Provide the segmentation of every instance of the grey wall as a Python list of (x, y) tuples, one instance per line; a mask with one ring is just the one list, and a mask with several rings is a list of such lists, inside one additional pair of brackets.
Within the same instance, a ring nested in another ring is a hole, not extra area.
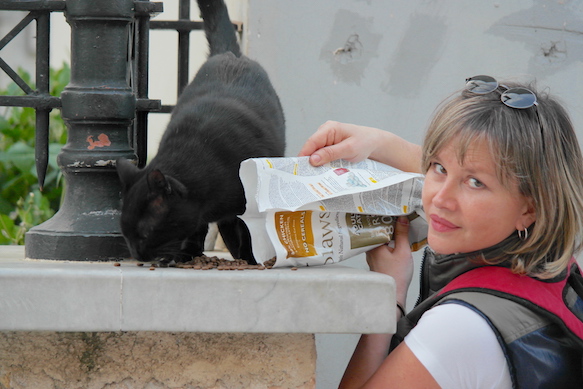
[(454, 0), (440, 1), (418, 0), (399, 1), (351, 0), (249, 0), (245, 37), (249, 56), (259, 60), (268, 70), (281, 97), (288, 123), (288, 155), (295, 155), (306, 138), (325, 120), (331, 119), (375, 126), (396, 132), (413, 141), (420, 141), (433, 110), (441, 99), (462, 86), (466, 77), (478, 74), (489, 74), (501, 79), (535, 80), (569, 102), (567, 106), (578, 128), (583, 124), (583, 109), (577, 102), (583, 86), (583, 3), (579, 1), (539, 0), (489, 1)]
[[(320, 124), (329, 119), (374, 126), (395, 132), (414, 142), (420, 142), (432, 113), (441, 100), (463, 86), (465, 78), (479, 74), (488, 74), (500, 79), (533, 80), (564, 100), (578, 132), (579, 139), (583, 139), (583, 109), (580, 96), (583, 89), (583, 2), (563, 0), (515, 0), (511, 1), (473, 0), (316, 0), (249, 0), (244, 38), (249, 56), (260, 61), (268, 70), (282, 101), (287, 119), (288, 156), (295, 156), (305, 140)], [(359, 335), (317, 335), (318, 362), (317, 389), (336, 388)], [(415, 276), (409, 295), (408, 307), (413, 307), (418, 284)], [(349, 266), (366, 267), (362, 256), (345, 262)], [(418, 253), (415, 257), (418, 266), (420, 259)]]

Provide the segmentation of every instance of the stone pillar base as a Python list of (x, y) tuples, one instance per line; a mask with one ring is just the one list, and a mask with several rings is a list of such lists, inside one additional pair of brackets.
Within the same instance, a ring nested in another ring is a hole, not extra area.
[(0, 332), (0, 389), (41, 388), (82, 389), (138, 389), (192, 388), (203, 389), (284, 389), (315, 389), (316, 348), (313, 334), (188, 333), (144, 332), (16, 332)]

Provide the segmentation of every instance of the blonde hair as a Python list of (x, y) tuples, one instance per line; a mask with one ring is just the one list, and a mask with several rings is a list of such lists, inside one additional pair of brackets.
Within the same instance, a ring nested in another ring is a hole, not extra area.
[[(492, 264), (510, 260), (511, 268), (515, 273), (524, 274), (546, 279), (559, 275), (566, 267), (571, 257), (582, 249), (583, 193), (583, 159), (572, 124), (566, 111), (556, 100), (547, 94), (536, 93), (538, 105), (525, 109), (510, 108), (501, 102), (500, 97), (505, 88), (500, 86), (496, 91), (480, 95), (464, 91), (447, 100), (439, 107), (430, 125), (424, 141), (422, 159), (422, 171), (427, 172), (430, 161), (450, 141), (456, 137), (458, 158), (462, 162), (469, 147), (476, 139), (486, 141), (497, 164), (498, 179), (505, 187), (516, 181), (520, 193), (533, 201), (536, 212), (536, 221), (528, 228), (528, 239), (510, 239), (504, 250), (508, 256), (487, 261)], [(533, 84), (527, 86), (505, 83), (507, 87), (526, 87), (534, 92)]]

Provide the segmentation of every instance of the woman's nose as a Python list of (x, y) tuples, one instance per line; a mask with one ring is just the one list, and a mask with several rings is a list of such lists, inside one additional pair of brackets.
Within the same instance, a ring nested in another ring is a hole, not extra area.
[(455, 209), (456, 203), (457, 203), (456, 199), (457, 197), (455, 184), (449, 180), (445, 180), (444, 182), (440, 183), (436, 190), (432, 199), (433, 204), (438, 208), (451, 210)]

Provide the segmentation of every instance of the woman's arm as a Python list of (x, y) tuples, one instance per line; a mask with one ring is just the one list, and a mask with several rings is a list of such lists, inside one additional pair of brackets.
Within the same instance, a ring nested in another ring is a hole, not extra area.
[(440, 389), (440, 386), (429, 372), (408, 347), (404, 341), (385, 358), (382, 364), (373, 375), (364, 385), (358, 386), (341, 386), (342, 389), (352, 388), (373, 389), (403, 388), (412, 389)]
[[(390, 334), (362, 334), (342, 378), (339, 389), (347, 389), (362, 388), (365, 383), (372, 377), (382, 364), (387, 357), (392, 335)], [(401, 315), (399, 311), (397, 315)]]
[[(439, 388), (434, 379), (404, 343), (398, 347), (387, 357), (392, 335), (388, 334), (363, 334), (360, 339), (342, 379), (339, 389), (368, 388), (389, 388), (393, 387), (420, 388)], [(408, 239), (409, 224), (407, 217), (399, 217), (395, 232), (395, 248), (384, 245), (372, 250), (367, 253), (367, 262), (371, 270), (377, 272), (389, 275), (395, 280), (397, 302), (404, 306), (413, 273), (413, 261)], [(402, 314), (397, 310), (397, 320)]]
[[(369, 158), (392, 166), (400, 170), (420, 173), (421, 147), (405, 140), (395, 134), (371, 127), (327, 121), (306, 141), (298, 156), (310, 156), (310, 161), (315, 167), (337, 159), (343, 159), (356, 162)], [(404, 342), (400, 345), (387, 357), (392, 334), (363, 334), (360, 339), (345, 372), (339, 387), (341, 389), (364, 388), (440, 388), (437, 383)], [(404, 306), (413, 271), (413, 262), (408, 239), (408, 218), (399, 218), (395, 234), (395, 248), (384, 245), (367, 253), (367, 262), (371, 270), (389, 275), (396, 280), (397, 302)], [(402, 315), (397, 308), (397, 321)]]
[(298, 156), (310, 156), (310, 161), (315, 167), (337, 159), (343, 159), (353, 162), (357, 162), (369, 158), (392, 166), (400, 170), (411, 172), (420, 172), (421, 147), (410, 142), (392, 133), (375, 128), (331, 121), (327, 121), (305, 142)]

